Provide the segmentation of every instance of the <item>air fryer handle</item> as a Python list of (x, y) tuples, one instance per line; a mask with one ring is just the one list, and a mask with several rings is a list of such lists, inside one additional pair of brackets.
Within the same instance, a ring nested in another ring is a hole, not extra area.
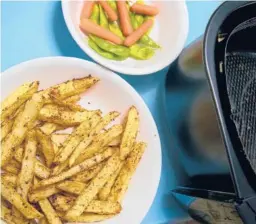
[(256, 197), (252, 197), (254, 198), (250, 198), (243, 201), (242, 204), (238, 204), (237, 203), (236, 208), (240, 216), (245, 224), (255, 224), (256, 222)]

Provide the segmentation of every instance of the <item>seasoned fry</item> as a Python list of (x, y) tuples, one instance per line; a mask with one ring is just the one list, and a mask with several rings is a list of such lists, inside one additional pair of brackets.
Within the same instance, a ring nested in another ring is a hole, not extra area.
[(57, 188), (63, 191), (71, 193), (78, 195), (79, 195), (82, 191), (87, 185), (85, 183), (77, 181), (64, 181), (56, 185)]
[(67, 127), (58, 124), (52, 123), (46, 123), (48, 122), (45, 123), (40, 127), (39, 128), (44, 134), (49, 135), (53, 133), (54, 131), (61, 130), (65, 129)]
[(8, 224), (15, 224), (19, 223), (17, 219), (14, 217), (13, 217), (11, 213), (12, 213), (10, 208), (9, 208), (2, 203), (1, 204), (1, 219), (5, 221)]
[(71, 167), (84, 149), (91, 143), (95, 136), (97, 134), (106, 126), (118, 116), (119, 116), (119, 113), (115, 111), (108, 113), (101, 121), (97, 123), (95, 121), (95, 125), (91, 125), (91, 127), (87, 136), (85, 136), (84, 140), (78, 145), (72, 154), (69, 160), (69, 166)]
[(23, 159), (24, 149), (23, 147), (19, 147), (15, 150), (14, 157), (14, 158), (16, 161), (21, 163)]
[(71, 177), (78, 173), (88, 169), (96, 165), (97, 164), (102, 162), (111, 156), (115, 151), (114, 149), (110, 148), (107, 149), (107, 150), (102, 153), (95, 156), (89, 159), (84, 161), (84, 162), (79, 164), (64, 172), (57, 175), (41, 181), (34, 187), (37, 188), (41, 188), (41, 187), (50, 185), (61, 181)]
[[(85, 210), (86, 213), (106, 214), (118, 214), (121, 210), (121, 205), (117, 202), (112, 202), (96, 200), (92, 200), (91, 202)], [(75, 197), (71, 197), (60, 195), (54, 195), (52, 199), (52, 203), (53, 205), (56, 209), (57, 210), (64, 212), (68, 210), (74, 202), (75, 201)]]
[(120, 158), (123, 160), (128, 156), (132, 149), (135, 142), (139, 126), (139, 115), (137, 110), (133, 105), (129, 110), (126, 124), (121, 143), (120, 148)]
[(8, 120), (10, 119), (6, 120), (4, 120), (1, 125), (1, 132), (0, 141), (2, 141), (9, 133), (10, 132), (11, 132), (14, 121), (13, 119)]
[(107, 162), (105, 166), (103, 168), (99, 173), (81, 193), (77, 198), (71, 208), (67, 212), (65, 216), (67, 218), (73, 218), (79, 216), (83, 213), (85, 209), (97, 194), (99, 191), (105, 184), (110, 176), (119, 166), (120, 165), (119, 152), (116, 152)]
[(21, 195), (25, 200), (27, 197), (28, 192), (32, 184), (32, 182), (34, 174), (34, 167), (35, 167), (34, 163), (36, 154), (37, 144), (35, 137), (35, 132), (31, 130), (32, 131), (28, 132), (27, 138), (26, 140), (24, 156), (22, 161), (21, 170), (18, 177), (17, 182), (17, 190)]
[(98, 198), (101, 200), (107, 200), (108, 197), (115, 182), (119, 174), (121, 169), (122, 169), (124, 162), (122, 162), (116, 171), (112, 173), (106, 184), (104, 186), (100, 191), (98, 194)]
[(25, 200), (21, 197), (21, 195), (17, 193), (11, 185), (2, 180), (1, 183), (1, 195), (8, 201), (18, 209), (25, 217), (29, 219), (40, 218), (42, 217), (42, 214), (40, 213), (31, 205)]
[(42, 179), (45, 179), (49, 177), (50, 176), (50, 172), (49, 168), (48, 168), (41, 163), (40, 161), (36, 160), (35, 159), (35, 164), (34, 171), (36, 176)]
[(1, 103), (1, 110), (0, 108), (1, 119), (2, 121), (9, 116), (15, 113), (16, 110), (25, 102), (32, 97), (33, 94), (38, 90), (39, 82), (37, 81), (35, 82), (25, 83), (19, 87), (11, 94)]
[(88, 121), (88, 120), (92, 115), (96, 114), (100, 114), (102, 112), (95, 110), (97, 111), (83, 111), (81, 112), (77, 111), (73, 111), (66, 109), (66, 108), (51, 104), (48, 104), (41, 109), (39, 115), (39, 119), (45, 121), (65, 126), (70, 126), (77, 125), (84, 121)]
[(99, 79), (90, 75), (89, 76), (77, 79), (70, 80), (57, 85), (53, 86), (49, 88), (44, 91), (46, 93), (54, 96), (59, 99), (65, 99), (72, 96), (80, 94), (84, 92), (95, 84), (99, 81)]
[(6, 137), (2, 143), (2, 147), (1, 166), (3, 166), (7, 164), (7, 163), (11, 158), (14, 152), (15, 148), (21, 144), (25, 137), (25, 135), (30, 126), (36, 119), (39, 111), (43, 104), (43, 98), (41, 94), (34, 94), (30, 100), (26, 102), (26, 104), (24, 110), (21, 114), (21, 115), (16, 117), (14, 126), (13, 127), (12, 132), (7, 136)]
[(30, 224), (30, 221), (24, 217), (22, 213), (17, 209), (13, 206), (12, 207), (11, 211), (12, 217), (13, 217), (15, 221), (14, 222), (18, 224)]
[(63, 100), (64, 103), (73, 103), (74, 104), (78, 102), (78, 100), (79, 102), (81, 98), (80, 95), (74, 95), (72, 96), (71, 96)]
[(44, 199), (40, 201), (39, 200), (39, 204), (49, 223), (50, 224), (62, 224), (61, 220), (60, 219), (55, 211), (48, 200), (49, 199)]
[(69, 168), (68, 164), (68, 160), (66, 160), (66, 161), (53, 168), (51, 175), (51, 176), (55, 176), (59, 174), (64, 171), (65, 171)]
[[(34, 171), (36, 176), (42, 179), (48, 178), (50, 176), (50, 172), (49, 168), (48, 168), (41, 163), (41, 162), (36, 159), (35, 158), (34, 165)], [(19, 154), (15, 154), (16, 157), (15, 158), (17, 162), (17, 159), (21, 159), (17, 156)], [(22, 162), (23, 157), (22, 155), (21, 161), (18, 162)], [(23, 148), (18, 148), (21, 149), (23, 150)], [(17, 172), (16, 170), (15, 173)]]
[[(115, 138), (121, 134), (123, 130), (122, 125), (115, 125), (113, 126), (105, 132), (101, 133), (98, 135), (96, 137), (94, 141), (89, 147), (88, 147), (81, 153), (75, 164), (77, 164), (93, 156), (97, 153), (99, 153)], [(79, 147), (83, 148), (83, 144), (82, 143), (77, 147)]]
[(111, 190), (108, 200), (113, 201), (121, 202), (128, 188), (128, 185), (133, 175), (142, 156), (145, 150), (146, 146), (146, 144), (142, 142), (135, 144), (134, 148), (125, 162), (125, 163), (119, 174), (115, 183)]
[(39, 220), (39, 224), (49, 224), (46, 218), (44, 218), (46, 217), (42, 218)]
[(88, 135), (92, 125), (97, 124), (101, 118), (100, 117), (99, 115), (95, 114), (90, 119), (83, 122), (74, 130), (67, 140), (67, 143), (65, 140), (65, 146), (61, 149), (59, 151), (54, 160), (54, 163), (57, 164), (62, 163), (66, 160), (67, 160), (69, 156), (70, 156), (82, 139), (86, 137)]
[(104, 220), (112, 218), (115, 215), (102, 215), (90, 213), (85, 213), (81, 215), (76, 217), (64, 217), (64, 220), (70, 222), (83, 222), (88, 223), (104, 221)]
[(50, 197), (50, 196), (60, 192), (60, 190), (53, 185), (52, 185), (45, 187), (45, 188), (33, 191), (29, 194), (29, 201), (33, 203), (34, 203), (47, 198)]
[(69, 134), (52, 134), (51, 137), (52, 142), (55, 144), (56, 144), (57, 147), (59, 147), (63, 146), (63, 144), (67, 138), (68, 138)]
[(13, 186), (14, 187), (16, 187), (17, 175), (10, 173), (2, 173), (1, 175), (1, 179), (5, 182)]
[(7, 171), (7, 172), (17, 175), (19, 172), (20, 168), (20, 164), (14, 160), (11, 160), (4, 168), (3, 166), (3, 170)]
[(68, 103), (56, 98), (53, 96), (51, 96), (52, 105), (53, 104), (55, 104), (61, 107), (62, 107), (66, 108), (72, 111), (79, 111), (81, 112), (86, 110), (81, 106), (73, 103)]
[(70, 179), (73, 181), (81, 181), (85, 183), (92, 179), (93, 178), (98, 174), (105, 164), (106, 163), (101, 163), (92, 168), (79, 173)]
[(121, 143), (121, 137), (123, 136), (120, 135), (118, 136), (112, 141), (107, 145), (111, 146), (119, 146)]
[(41, 149), (43, 153), (44, 157), (46, 161), (46, 165), (49, 167), (50, 167), (54, 159), (55, 154), (54, 153), (54, 147), (52, 142), (50, 136), (45, 135), (42, 131), (38, 130), (36, 132), (37, 139), (41, 147)]

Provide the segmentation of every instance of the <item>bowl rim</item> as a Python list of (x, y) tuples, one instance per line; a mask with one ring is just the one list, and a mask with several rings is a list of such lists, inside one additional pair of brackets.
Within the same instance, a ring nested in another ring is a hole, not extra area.
[(182, 24), (181, 28), (180, 41), (178, 42), (172, 57), (167, 60), (157, 62), (159, 63), (154, 63), (150, 66), (146, 66), (143, 68), (136, 68), (130, 67), (125, 69), (120, 65), (113, 63), (108, 63), (109, 60), (103, 61), (101, 55), (94, 55), (92, 56), (90, 47), (86, 47), (80, 39), (79, 35), (74, 26), (69, 15), (68, 10), (68, 5), (69, 1), (65, 0), (61, 1), (63, 15), (66, 25), (72, 37), (81, 49), (92, 59), (99, 64), (111, 70), (127, 75), (148, 75), (159, 71), (170, 65), (179, 55), (185, 45), (188, 36), (189, 26), (189, 19), (187, 6), (185, 0), (180, 0), (176, 2), (182, 6), (180, 11), (183, 15)]

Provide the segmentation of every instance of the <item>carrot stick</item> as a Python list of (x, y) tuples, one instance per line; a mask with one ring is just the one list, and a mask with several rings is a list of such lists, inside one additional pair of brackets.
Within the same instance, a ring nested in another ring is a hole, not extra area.
[(124, 36), (128, 36), (133, 32), (133, 28), (132, 27), (128, 10), (126, 5), (126, 1), (117, 1), (117, 7), (119, 15), (121, 27), (122, 31)]
[(80, 20), (88, 18), (90, 18), (92, 11), (93, 8), (95, 3), (94, 1), (85, 1), (83, 7), (80, 18)]
[(135, 13), (149, 16), (156, 16), (159, 12), (158, 8), (154, 6), (144, 5), (136, 3), (135, 4), (131, 6), (130, 10)]
[(87, 33), (92, 34), (93, 34), (104, 39), (112, 42), (119, 45), (123, 43), (122, 39), (110, 31), (102, 27), (97, 24), (96, 24), (88, 19), (83, 19), (80, 24), (80, 29), (87, 34)]
[(130, 35), (125, 39), (124, 44), (124, 45), (129, 47), (130, 46), (134, 44), (153, 26), (153, 20), (150, 19), (145, 22), (136, 30)]
[(117, 14), (106, 1), (99, 1), (100, 4), (105, 11), (107, 15), (109, 20), (112, 22), (117, 20), (118, 19), (118, 15)]

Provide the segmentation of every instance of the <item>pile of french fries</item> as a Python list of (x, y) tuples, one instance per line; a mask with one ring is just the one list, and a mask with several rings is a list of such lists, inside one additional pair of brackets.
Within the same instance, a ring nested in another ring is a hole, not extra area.
[[(39, 91), (39, 81), (26, 83), (19, 87), (1, 103), (1, 203), (1, 218), (7, 223), (14, 224), (33, 223), (56, 224), (68, 222), (82, 222), (87, 223), (105, 220), (111, 218), (120, 213), (122, 209), (121, 204), (130, 181), (137, 167), (146, 147), (145, 142), (135, 142), (139, 127), (139, 114), (135, 107), (131, 106), (122, 124), (109, 125), (120, 115), (118, 111), (112, 111), (102, 116), (101, 110), (87, 110), (79, 105), (80, 95), (97, 83), (100, 79), (90, 76), (86, 77), (67, 81), (44, 90)], [(63, 130), (72, 128), (71, 133)]]

